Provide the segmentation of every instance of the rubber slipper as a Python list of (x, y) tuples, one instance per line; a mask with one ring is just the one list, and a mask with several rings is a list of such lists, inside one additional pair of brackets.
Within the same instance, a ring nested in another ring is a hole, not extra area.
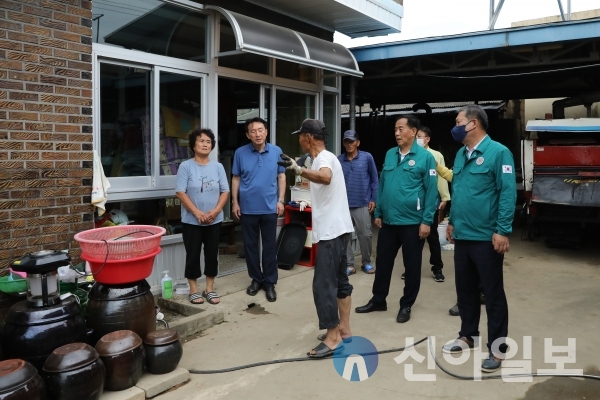
[(355, 274), (356, 274), (356, 269), (353, 267), (347, 267), (346, 274), (349, 276)]
[(308, 351), (307, 355), (311, 358), (324, 358), (332, 356), (336, 350), (340, 351), (344, 349), (344, 347), (339, 345), (334, 349), (329, 348), (325, 343), (321, 342), (320, 344), (315, 347), (312, 351), (316, 352), (314, 354)]
[[(327, 334), (325, 333), (317, 335), (317, 339), (320, 341), (324, 341), (326, 338)], [(342, 338), (343, 342), (346, 343), (351, 343), (352, 341), (352, 337), (348, 337), (346, 338)]]
[[(191, 304), (198, 305), (204, 304), (204, 299), (203, 299), (201, 294), (197, 292), (189, 295), (189, 300)], [(202, 300), (200, 301), (198, 303), (198, 300)]]
[(202, 292), (202, 297), (206, 298), (206, 299), (210, 304), (215, 305), (220, 303), (220, 300), (219, 302), (215, 302), (214, 299), (220, 299), (220, 298), (217, 293), (213, 291), (208, 293), (205, 291)]
[(369, 274), (373, 274), (375, 273), (375, 269), (372, 265), (368, 264), (361, 266), (361, 270), (366, 273)]

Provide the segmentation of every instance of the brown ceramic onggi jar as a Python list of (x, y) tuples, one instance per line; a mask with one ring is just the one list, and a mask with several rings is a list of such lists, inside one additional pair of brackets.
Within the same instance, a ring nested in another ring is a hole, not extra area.
[(98, 342), (95, 347), (106, 369), (105, 389), (115, 391), (125, 390), (135, 385), (140, 378), (142, 374), (145, 361), (145, 353), (141, 338), (135, 332), (128, 330), (120, 330), (104, 335)]
[(0, 400), (47, 400), (44, 382), (33, 365), (21, 359), (10, 359), (0, 362)]
[(142, 338), (156, 329), (156, 313), (154, 300), (150, 286), (145, 279), (139, 282), (122, 285), (106, 285), (96, 282), (90, 292), (88, 297), (87, 320), (88, 327), (92, 329), (90, 342), (93, 346), (103, 335), (120, 330), (130, 330), (135, 332)]
[(182, 346), (180, 342), (178, 333), (173, 329), (167, 329), (165, 330), (159, 330), (149, 333), (144, 340), (146, 355), (146, 367), (148, 372), (154, 374), (164, 374), (174, 371), (182, 357), (183, 351)]
[(46, 384), (48, 396), (52, 400), (98, 400), (103, 392), (105, 374), (105, 368), (95, 349), (88, 344), (79, 342), (65, 345), (54, 350), (45, 362), (43, 369), (43, 378)]

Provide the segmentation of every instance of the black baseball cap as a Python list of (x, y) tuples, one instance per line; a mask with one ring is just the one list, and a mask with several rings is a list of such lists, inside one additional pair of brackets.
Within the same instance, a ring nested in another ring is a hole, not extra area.
[(320, 135), (324, 136), (327, 135), (325, 125), (322, 121), (314, 119), (305, 119), (302, 124), (300, 128), (296, 131), (292, 132), (292, 134), (307, 133), (315, 135)]

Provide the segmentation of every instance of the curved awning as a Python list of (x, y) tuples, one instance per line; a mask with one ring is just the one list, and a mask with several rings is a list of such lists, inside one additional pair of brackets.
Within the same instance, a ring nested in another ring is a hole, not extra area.
[[(341, 45), (307, 35), (282, 27), (226, 10), (220, 7), (207, 5), (204, 9), (212, 9), (223, 15), (232, 26), (236, 41), (236, 51), (248, 52), (329, 70), (346, 75), (361, 77), (363, 76), (353, 55), (348, 49)], [(225, 56), (229, 53), (220, 53), (219, 56)]]

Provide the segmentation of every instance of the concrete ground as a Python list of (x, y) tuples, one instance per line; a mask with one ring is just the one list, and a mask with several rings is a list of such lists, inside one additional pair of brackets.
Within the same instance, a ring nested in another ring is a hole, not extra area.
[[(331, 359), (270, 365), (214, 375), (191, 375), (191, 382), (156, 397), (161, 400), (202, 399), (351, 399), (526, 399), (600, 399), (600, 381), (571, 378), (535, 378), (530, 382), (511, 383), (500, 380), (475, 381), (454, 379), (437, 368), (427, 369), (427, 360), (420, 363), (411, 359), (399, 365), (394, 360), (401, 352), (379, 355), (377, 369), (369, 379), (359, 382), (349, 382), (338, 375)], [(516, 360), (524, 359), (523, 337), (532, 336), (531, 369), (556, 368), (556, 364), (545, 364), (544, 338), (552, 338), (554, 346), (566, 346), (568, 338), (576, 338), (575, 363), (563, 367), (581, 369), (589, 374), (600, 375), (599, 325), (600, 283), (600, 246), (590, 247), (583, 250), (549, 249), (541, 242), (521, 242), (518, 231), (511, 239), (511, 251), (505, 256), (505, 286), (510, 312), (509, 335), (518, 345)], [(225, 312), (225, 321), (184, 342), (184, 357), (179, 367), (203, 370), (220, 369), (262, 361), (303, 356), (317, 344), (318, 324), (311, 291), (312, 269), (296, 266), (290, 271), (281, 271), (277, 287), (278, 301), (268, 303), (262, 290), (256, 297), (246, 296), (245, 289), (250, 282), (245, 271), (216, 279), (216, 289), (222, 296), (222, 304), (217, 306)], [(454, 373), (471, 376), (480, 363), (471, 356), (465, 365), (452, 366), (442, 358), (440, 346), (457, 335), (460, 319), (449, 315), (448, 310), (456, 302), (452, 251), (443, 251), (445, 283), (437, 283), (432, 279), (428, 262), (429, 252), (425, 244), (421, 288), (410, 322), (399, 324), (395, 320), (404, 283), (399, 277), (403, 271), (401, 257), (397, 258), (388, 301), (388, 311), (351, 315), (352, 334), (367, 338), (380, 350), (403, 347), (408, 336), (417, 340), (429, 335), (436, 338), (435, 350), (443, 365)], [(373, 276), (360, 271), (349, 278), (354, 287), (352, 308), (365, 304), (370, 299)], [(407, 380), (405, 372), (406, 364), (411, 364), (415, 374), (434, 374), (435, 381), (418, 382)], [(485, 311), (482, 306), (481, 333), (487, 335)], [(427, 346), (425, 342), (416, 347), (418, 355), (427, 356)]]

